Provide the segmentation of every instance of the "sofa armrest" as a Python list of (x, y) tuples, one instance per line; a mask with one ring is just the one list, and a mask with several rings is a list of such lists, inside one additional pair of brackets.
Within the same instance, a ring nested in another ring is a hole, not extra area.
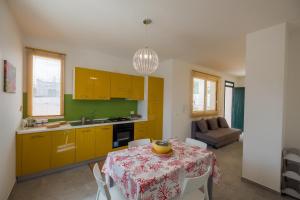
[(191, 138), (196, 138), (197, 126), (196, 121), (192, 121), (191, 126)]

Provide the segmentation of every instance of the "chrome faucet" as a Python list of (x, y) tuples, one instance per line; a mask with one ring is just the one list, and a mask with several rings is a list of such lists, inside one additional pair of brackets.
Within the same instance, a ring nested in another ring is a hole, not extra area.
[(81, 119), (80, 120), (82, 125), (84, 125), (86, 121), (86, 117), (85, 116), (81, 116)]

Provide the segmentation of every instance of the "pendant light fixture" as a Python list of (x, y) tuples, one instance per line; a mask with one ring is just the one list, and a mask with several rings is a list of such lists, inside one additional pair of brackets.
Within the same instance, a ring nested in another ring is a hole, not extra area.
[[(159, 61), (158, 56), (155, 51), (150, 48), (146, 47), (139, 49), (138, 49), (134, 55), (133, 60), (133, 65), (135, 70), (140, 73), (144, 75), (148, 75), (156, 71), (159, 65)], [(143, 23), (146, 27), (152, 23), (152, 20), (150, 19), (145, 19), (144, 18)]]

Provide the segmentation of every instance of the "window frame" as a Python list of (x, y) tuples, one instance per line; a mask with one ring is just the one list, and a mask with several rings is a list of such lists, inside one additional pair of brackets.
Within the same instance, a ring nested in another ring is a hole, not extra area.
[[(28, 47), (26, 47), (27, 55), (27, 114), (29, 117), (38, 118), (49, 118), (47, 119), (56, 118), (63, 118), (64, 116), (64, 90), (65, 86), (64, 82), (65, 76), (64, 78), (65, 70), (65, 54), (39, 49)], [(32, 114), (32, 110), (33, 104), (32, 106), (33, 85), (32, 86), (33, 79), (33, 56), (38, 56), (50, 58), (55, 59), (60, 59), (61, 61), (61, 68), (60, 99), (60, 114), (58, 115), (49, 115), (33, 116)]]
[[(220, 77), (218, 76), (213, 75), (197, 71), (193, 70), (192, 69), (191, 86), (191, 116), (194, 117), (200, 117), (207, 116), (218, 115), (219, 113), (219, 109), (220, 89)], [(194, 85), (194, 78), (204, 79), (205, 83), (204, 102), (204, 111), (193, 111), (193, 103)], [(214, 110), (205, 110), (207, 109), (206, 105), (207, 99), (207, 81), (215, 81), (216, 83), (216, 109)]]

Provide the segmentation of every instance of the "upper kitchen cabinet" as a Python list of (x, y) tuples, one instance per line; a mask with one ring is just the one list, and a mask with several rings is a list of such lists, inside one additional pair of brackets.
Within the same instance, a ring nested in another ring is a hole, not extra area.
[(101, 71), (95, 70), (94, 73), (95, 81), (94, 79), (94, 84), (93, 99), (110, 99), (110, 73), (108, 72)]
[(130, 75), (124, 74), (115, 73), (111, 73), (111, 90), (110, 92), (111, 98), (125, 98), (129, 99), (131, 98), (132, 80)]
[(135, 100), (144, 100), (144, 77), (138, 76), (131, 76), (132, 86), (131, 91), (131, 95), (130, 99)]
[(111, 73), (102, 71), (76, 67), (74, 70), (74, 88), (73, 99), (83, 100), (87, 100), (108, 99), (110, 98), (110, 74)]
[(163, 101), (164, 89), (164, 80), (163, 78), (153, 77), (149, 77), (148, 80), (148, 100), (151, 101), (157, 102), (161, 102)]

